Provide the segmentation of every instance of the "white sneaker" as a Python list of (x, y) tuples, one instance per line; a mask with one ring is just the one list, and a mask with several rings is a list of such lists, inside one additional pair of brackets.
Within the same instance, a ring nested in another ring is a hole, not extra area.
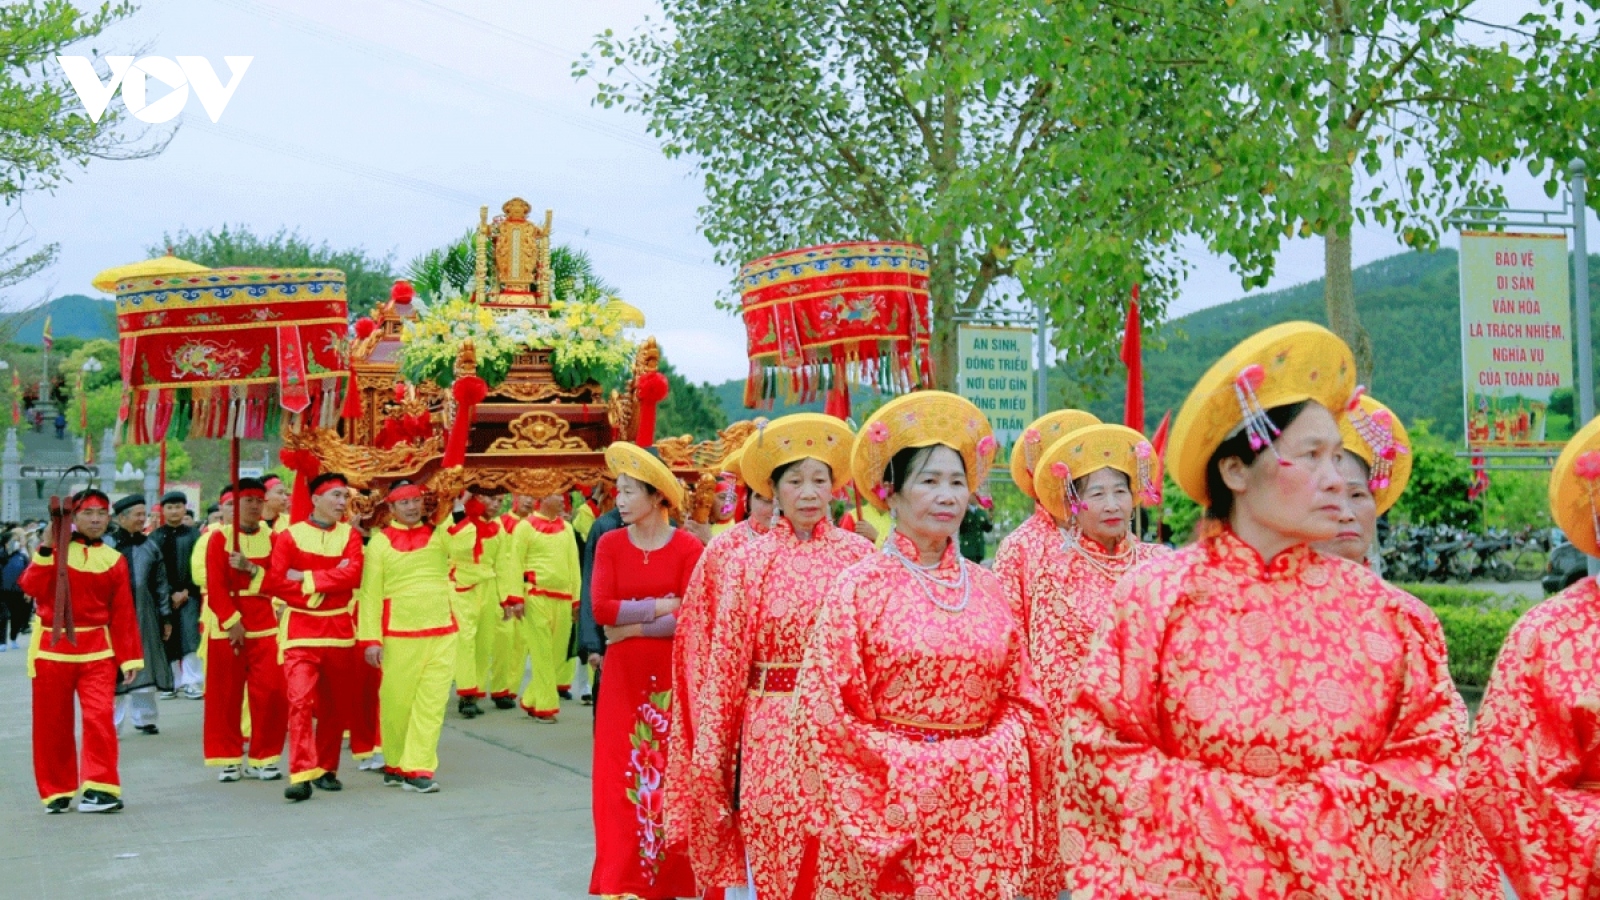
[(182, 688), (181, 694), (187, 699), (194, 700), (201, 700), (204, 696), (204, 690), (191, 685)]
[(218, 781), (224, 783), (239, 782), (242, 777), (241, 767), (237, 764), (224, 766), (219, 773), (218, 777)]
[(279, 780), (283, 777), (281, 769), (276, 762), (259, 767), (247, 767), (246, 774), (262, 781), (272, 781)]

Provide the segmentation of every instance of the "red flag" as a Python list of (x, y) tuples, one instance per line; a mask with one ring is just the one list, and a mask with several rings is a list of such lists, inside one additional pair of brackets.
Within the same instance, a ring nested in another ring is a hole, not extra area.
[(1129, 303), (1121, 354), (1121, 358), (1127, 369), (1127, 386), (1125, 404), (1125, 425), (1142, 433), (1145, 427), (1144, 397), (1142, 371), (1141, 328), (1139, 305), (1139, 284), (1133, 286), (1132, 298)]
[(1164, 415), (1151, 441), (1155, 458), (1158, 464), (1155, 480), (1158, 504), (1164, 491), (1164, 474), (1165, 466), (1164, 457), (1169, 435), (1169, 431), (1172, 415), (1172, 410), (1168, 409)]

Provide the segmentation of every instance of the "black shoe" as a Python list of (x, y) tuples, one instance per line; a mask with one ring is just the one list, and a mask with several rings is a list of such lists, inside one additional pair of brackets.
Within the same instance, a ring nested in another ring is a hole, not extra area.
[(386, 769), (383, 773), (383, 786), (388, 787), (395, 787), (402, 786), (406, 780), (405, 776), (397, 771), (390, 771)]
[(473, 718), (479, 714), (479, 710), (469, 697), (462, 697), (458, 699), (458, 713), (465, 718)]
[(311, 783), (318, 789), (324, 791), (335, 792), (342, 790), (342, 783), (333, 772), (326, 772)]
[(580, 701), (583, 705), (593, 705), (594, 701), (591, 693), (581, 694)]
[(558, 695), (561, 700), (572, 700), (573, 697), (569, 689), (558, 689)]
[(406, 778), (403, 785), (404, 790), (411, 792), (426, 793), (433, 793), (438, 791), (439, 787), (435, 781), (429, 777), (420, 775)]
[(60, 797), (49, 802), (45, 808), (47, 813), (52, 815), (65, 813), (70, 811), (71, 797)]
[(149, 725), (135, 726), (138, 731), (148, 735), (156, 735), (160, 733), (156, 724), (150, 724)]
[(514, 698), (510, 697), (493, 697), (494, 706), (498, 709), (507, 710), (515, 708), (517, 704)]
[(293, 784), (286, 788), (284, 792), (285, 798), (292, 802), (300, 802), (312, 798), (312, 789), (311, 782), (307, 781)]
[(79, 811), (87, 813), (105, 813), (117, 811), (123, 809), (123, 803), (119, 798), (106, 792), (91, 789), (85, 791), (79, 803)]

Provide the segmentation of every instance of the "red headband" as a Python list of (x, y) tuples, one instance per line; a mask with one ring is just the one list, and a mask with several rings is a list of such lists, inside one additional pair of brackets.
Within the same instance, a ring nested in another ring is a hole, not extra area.
[(79, 511), (97, 509), (103, 509), (110, 510), (110, 505), (105, 498), (97, 496), (90, 496), (83, 499), (76, 508)]
[(424, 492), (423, 487), (419, 484), (412, 483), (394, 488), (386, 497), (386, 502), (391, 504), (405, 500), (422, 498)]
[(347, 488), (348, 484), (343, 479), (337, 478), (331, 478), (319, 484), (312, 494), (314, 496), (320, 496), (337, 488)]
[(249, 487), (238, 490), (237, 492), (231, 491), (228, 493), (231, 495), (236, 493), (239, 498), (248, 498), (252, 497), (260, 499), (264, 499), (265, 491), (259, 488)]

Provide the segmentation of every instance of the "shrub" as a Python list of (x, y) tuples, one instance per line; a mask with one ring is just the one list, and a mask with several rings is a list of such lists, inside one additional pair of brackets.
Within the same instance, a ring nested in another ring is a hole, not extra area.
[(1521, 610), (1491, 609), (1445, 605), (1432, 607), (1441, 622), (1449, 654), (1449, 669), (1453, 680), (1459, 685), (1486, 687), (1498, 653), (1510, 630), (1521, 615)]
[(1530, 606), (1530, 601), (1520, 595), (1496, 592), (1491, 590), (1454, 585), (1423, 583), (1412, 583), (1396, 585), (1402, 590), (1416, 597), (1432, 608), (1446, 607), (1506, 610), (1521, 610)]

